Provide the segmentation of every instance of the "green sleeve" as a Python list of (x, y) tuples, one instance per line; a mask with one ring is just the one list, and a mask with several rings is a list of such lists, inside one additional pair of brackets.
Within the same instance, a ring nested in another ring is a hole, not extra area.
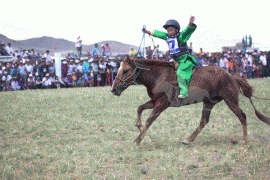
[(179, 40), (181, 44), (185, 44), (190, 38), (193, 33), (197, 27), (197, 26), (196, 24), (192, 24), (192, 27), (187, 26), (183, 31), (181, 31), (179, 38)]
[(156, 37), (164, 40), (168, 40), (167, 39), (168, 34), (164, 32), (156, 30), (154, 30), (154, 32), (152, 34), (153, 37)]

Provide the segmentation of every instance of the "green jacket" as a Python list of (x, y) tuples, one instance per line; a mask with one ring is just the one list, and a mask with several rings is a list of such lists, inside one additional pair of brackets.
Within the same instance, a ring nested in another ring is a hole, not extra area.
[[(185, 44), (188, 41), (195, 30), (197, 26), (196, 24), (193, 24), (191, 28), (188, 26), (182, 31), (181, 32), (179, 36), (179, 41), (181, 44)], [(176, 61), (181, 63), (187, 61), (187, 60), (191, 60), (195, 65), (196, 63), (196, 61), (194, 57), (188, 54), (183, 54), (185, 55), (180, 56)], [(152, 35), (154, 36), (152, 37), (156, 37), (162, 39), (166, 41), (168, 36), (168, 33), (156, 30), (155, 29)]]

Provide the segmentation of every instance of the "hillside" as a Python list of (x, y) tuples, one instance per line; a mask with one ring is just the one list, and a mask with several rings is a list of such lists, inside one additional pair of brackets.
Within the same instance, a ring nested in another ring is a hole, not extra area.
[[(53, 52), (55, 51), (55, 47), (57, 48), (56, 51), (65, 54), (76, 51), (75, 46), (75, 42), (74, 42), (59, 38), (48, 37), (46, 36), (35, 38), (28, 39), (24, 40), (18, 40), (18, 41), (10, 39), (4, 35), (0, 34), (0, 41), (3, 42), (7, 43), (11, 43), (14, 50), (19, 49), (17, 50), (24, 49), (34, 49), (38, 52), (44, 53), (47, 50), (51, 50), (49, 51)], [(102, 41), (100, 42), (96, 42), (98, 43), (100, 52), (102, 52), (102, 47), (101, 49), (102, 44), (110, 43), (109, 44), (113, 55), (120, 54), (127, 54), (133, 46), (134, 50), (139, 48), (136, 46), (131, 45), (115, 41)], [(94, 48), (94, 44), (88, 45), (84, 45), (83, 43), (83, 52), (87, 52), (90, 51), (91, 53), (93, 46)]]

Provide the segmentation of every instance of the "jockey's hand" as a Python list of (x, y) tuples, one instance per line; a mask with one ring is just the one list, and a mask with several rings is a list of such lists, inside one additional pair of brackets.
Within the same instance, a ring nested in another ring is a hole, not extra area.
[(151, 35), (151, 32), (145, 29), (142, 29), (143, 32), (149, 35)]
[(194, 24), (195, 18), (194, 16), (191, 16), (189, 22), (188, 26), (191, 27), (192, 27), (193, 22)]

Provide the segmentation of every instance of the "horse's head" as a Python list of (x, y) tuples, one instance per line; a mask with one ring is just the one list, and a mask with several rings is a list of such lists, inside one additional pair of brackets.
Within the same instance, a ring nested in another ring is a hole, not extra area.
[(113, 83), (111, 92), (115, 95), (120, 96), (122, 92), (126, 89), (127, 89), (128, 86), (132, 84), (136, 77), (136, 69), (131, 66), (130, 64), (131, 60), (129, 56), (127, 56), (124, 60), (122, 64), (121, 65), (118, 70), (117, 75)]

